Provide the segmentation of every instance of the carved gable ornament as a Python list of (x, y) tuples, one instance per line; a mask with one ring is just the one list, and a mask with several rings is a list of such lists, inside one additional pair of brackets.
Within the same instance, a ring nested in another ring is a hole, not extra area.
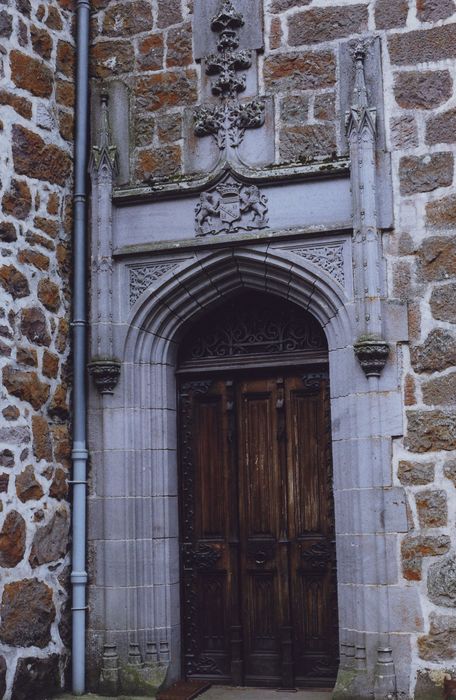
[(208, 191), (201, 194), (195, 210), (195, 218), (196, 236), (214, 235), (222, 233), (234, 233), (238, 231), (248, 231), (267, 228), (268, 224), (268, 201), (265, 195), (261, 193), (257, 185), (241, 183), (228, 175), (224, 180)]

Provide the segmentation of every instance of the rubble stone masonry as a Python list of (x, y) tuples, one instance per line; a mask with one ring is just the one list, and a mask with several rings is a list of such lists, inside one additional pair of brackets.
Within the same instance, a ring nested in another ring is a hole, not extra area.
[(72, 155), (74, 87), (73, 78), (74, 53), (72, 33), (73, 13), (71, 0), (0, 0), (0, 367), (1, 387), (0, 422), (0, 698), (20, 700), (43, 697), (53, 689), (62, 687), (70, 642), (68, 590), (69, 569), (68, 540), (70, 517), (68, 498), (69, 455), (69, 336)]

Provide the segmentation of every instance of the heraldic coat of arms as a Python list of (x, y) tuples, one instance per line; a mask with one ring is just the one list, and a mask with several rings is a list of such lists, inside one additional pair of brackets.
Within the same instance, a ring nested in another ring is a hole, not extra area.
[(196, 236), (214, 235), (221, 233), (233, 233), (240, 230), (252, 230), (265, 228), (268, 224), (268, 204), (266, 196), (260, 192), (257, 186), (240, 183), (230, 178), (216, 186), (213, 190), (201, 194), (200, 199), (195, 209)]

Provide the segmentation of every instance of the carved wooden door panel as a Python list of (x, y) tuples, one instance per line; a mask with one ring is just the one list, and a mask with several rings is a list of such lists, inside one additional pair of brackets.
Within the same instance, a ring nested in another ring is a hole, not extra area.
[(264, 376), (185, 381), (180, 386), (181, 480), (181, 525), (183, 592), (183, 655), (185, 675), (225, 683), (278, 687), (330, 686), (336, 676), (338, 658), (336, 572), (330, 450), (330, 426), (328, 386), (324, 373), (297, 374), (290, 376)]

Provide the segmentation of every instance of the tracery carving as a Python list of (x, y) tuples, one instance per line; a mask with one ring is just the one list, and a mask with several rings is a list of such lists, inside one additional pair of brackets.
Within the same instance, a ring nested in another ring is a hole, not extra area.
[(245, 91), (247, 82), (246, 72), (252, 65), (252, 50), (239, 50), (239, 40), (238, 31), (244, 24), (243, 15), (237, 11), (230, 0), (224, 0), (218, 13), (212, 18), (211, 29), (219, 35), (217, 46), (218, 53), (207, 56), (205, 62), (207, 75), (213, 77), (211, 92), (221, 99), (222, 105), (206, 105), (196, 108), (194, 115), (194, 131), (197, 136), (213, 136), (218, 148), (222, 151), (229, 145), (236, 147), (242, 143), (246, 130), (261, 127), (265, 120), (265, 105), (263, 100), (257, 99), (241, 104), (238, 100), (239, 94)]
[(333, 556), (334, 548), (334, 544), (323, 541), (313, 543), (309, 546), (302, 545), (301, 552), (301, 559), (306, 569), (317, 570), (325, 570)]
[(328, 274), (343, 287), (345, 283), (344, 260), (344, 244), (326, 244), (324, 245), (309, 246), (291, 249), (291, 252), (310, 261), (315, 264)]
[(210, 191), (202, 193), (195, 209), (196, 236), (215, 235), (221, 233), (231, 233), (241, 230), (252, 230), (265, 228), (268, 224), (268, 201), (265, 195), (261, 193), (258, 187), (254, 185), (245, 185), (229, 177)]
[(325, 351), (327, 346), (324, 333), (317, 321), (309, 314), (294, 306), (272, 297), (264, 297), (259, 294), (251, 294), (246, 298), (242, 296), (242, 303), (234, 301), (213, 315), (206, 317), (197, 325), (189, 338), (183, 342), (181, 363), (187, 362), (263, 354), (271, 355), (296, 351)]
[(178, 267), (178, 263), (163, 262), (159, 263), (149, 264), (138, 267), (132, 267), (129, 271), (129, 296), (130, 306), (133, 306), (142, 293), (154, 283), (159, 278), (174, 268)]
[(208, 544), (200, 543), (196, 549), (185, 549), (185, 566), (190, 568), (194, 566), (199, 570), (211, 570), (217, 563), (222, 555), (221, 549)]

